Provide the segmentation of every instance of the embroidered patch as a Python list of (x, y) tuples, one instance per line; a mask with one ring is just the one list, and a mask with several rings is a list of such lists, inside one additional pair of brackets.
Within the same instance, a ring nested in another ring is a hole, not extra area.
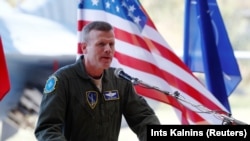
[(92, 109), (94, 109), (98, 101), (98, 93), (95, 91), (87, 91), (86, 94), (87, 101), (89, 105)]
[(109, 91), (105, 91), (103, 94), (106, 101), (115, 100), (119, 99), (119, 95), (117, 90), (113, 90)]
[(57, 80), (56, 76), (51, 76), (51, 78), (50, 76), (46, 82), (44, 90), (44, 93), (50, 93), (55, 90), (55, 88)]

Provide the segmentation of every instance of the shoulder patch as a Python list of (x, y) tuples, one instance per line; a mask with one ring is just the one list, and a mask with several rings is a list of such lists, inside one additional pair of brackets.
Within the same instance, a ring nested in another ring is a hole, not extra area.
[(44, 91), (45, 94), (50, 93), (55, 90), (55, 88), (57, 81), (57, 77), (55, 76), (50, 76), (46, 82), (45, 86)]

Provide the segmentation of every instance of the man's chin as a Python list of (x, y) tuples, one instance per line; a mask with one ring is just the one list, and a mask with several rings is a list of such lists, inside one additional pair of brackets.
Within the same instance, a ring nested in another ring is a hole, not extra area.
[(110, 63), (109, 65), (106, 65), (102, 68), (107, 69), (110, 67)]

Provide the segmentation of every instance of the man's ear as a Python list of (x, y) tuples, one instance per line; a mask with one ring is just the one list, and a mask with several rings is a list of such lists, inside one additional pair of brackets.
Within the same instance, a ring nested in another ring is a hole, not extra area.
[(82, 42), (80, 46), (81, 46), (82, 53), (85, 54), (86, 52), (87, 43), (86, 42)]

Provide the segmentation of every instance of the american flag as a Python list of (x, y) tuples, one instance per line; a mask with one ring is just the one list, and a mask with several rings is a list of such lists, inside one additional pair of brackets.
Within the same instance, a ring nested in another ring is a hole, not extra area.
[[(222, 122), (218, 114), (212, 114), (216, 111), (227, 111), (220, 103), (191, 72), (190, 70), (174, 52), (157, 30), (154, 24), (138, 0), (80, 0), (78, 4), (78, 49), (77, 53), (79, 57), (82, 53), (80, 50), (81, 34), (81, 30), (85, 24), (91, 21), (105, 21), (110, 23), (115, 27), (116, 43), (116, 48), (115, 57), (112, 64), (113, 67), (123, 68), (126, 73), (130, 74), (134, 77), (138, 78), (142, 81), (150, 84), (167, 93), (153, 89), (149, 89), (135, 85), (135, 87), (138, 93), (139, 94), (153, 99), (162, 102), (169, 104), (175, 109), (177, 116), (182, 124), (198, 124), (202, 123), (215, 124), (221, 124)], [(179, 94), (179, 98), (174, 97), (177, 91)]]

